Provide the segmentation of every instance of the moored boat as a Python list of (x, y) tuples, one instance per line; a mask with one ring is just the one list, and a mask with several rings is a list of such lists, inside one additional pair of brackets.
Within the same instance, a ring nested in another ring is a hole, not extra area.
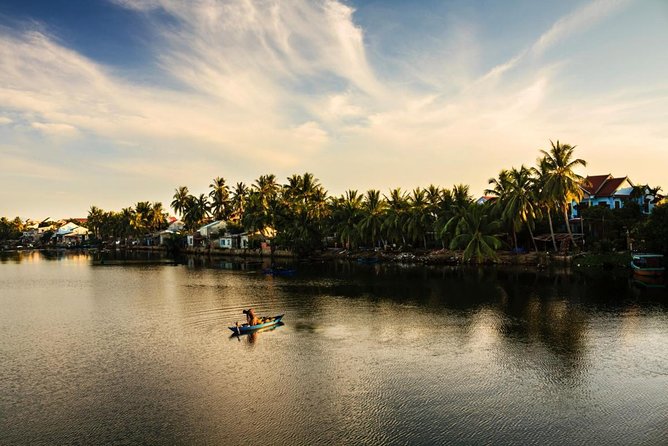
[(261, 323), (254, 325), (240, 324), (233, 326), (228, 327), (233, 333), (238, 335), (250, 333), (261, 329), (274, 326), (280, 323), (282, 318), (285, 315), (283, 314), (272, 317), (259, 317)]
[(634, 254), (632, 258), (631, 265), (634, 275), (646, 277), (654, 277), (663, 276), (665, 272), (664, 256), (660, 254), (651, 254), (648, 253), (644, 254)]

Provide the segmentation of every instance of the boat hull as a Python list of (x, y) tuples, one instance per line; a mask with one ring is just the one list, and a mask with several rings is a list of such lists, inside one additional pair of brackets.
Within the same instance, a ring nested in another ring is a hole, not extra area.
[(633, 275), (641, 277), (662, 277), (665, 273), (665, 269), (663, 268), (648, 269), (644, 268), (640, 268), (633, 266)]
[(631, 262), (631, 266), (634, 276), (641, 277), (662, 277), (665, 273), (664, 255), (658, 254), (652, 254), (647, 253), (643, 254), (638, 254), (634, 255)]
[(266, 328), (275, 326), (280, 323), (284, 314), (282, 314), (272, 318), (270, 321), (260, 324), (250, 326), (246, 324), (241, 325), (237, 326), (233, 326), (227, 327), (235, 334), (240, 335), (250, 333)]

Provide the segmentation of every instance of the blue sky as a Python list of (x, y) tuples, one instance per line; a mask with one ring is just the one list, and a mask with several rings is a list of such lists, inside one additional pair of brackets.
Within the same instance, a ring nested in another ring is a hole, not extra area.
[(548, 147), (550, 139), (577, 145), (578, 155), (590, 163), (584, 174), (628, 175), (632, 181), (668, 187), (668, 4), (665, 0), (466, 1), (202, 0), (65, 0), (35, 1), (1, 0), (0, 15), (0, 215), (38, 218), (84, 216), (91, 205), (114, 211), (142, 200), (170, 202), (175, 188), (185, 184), (194, 193), (206, 192), (213, 177), (222, 176), (230, 183), (251, 183), (262, 174), (273, 173), (281, 180), (294, 173), (312, 172), (333, 195), (350, 188), (364, 190), (467, 183), (479, 195), (499, 169), (534, 163), (539, 149)]

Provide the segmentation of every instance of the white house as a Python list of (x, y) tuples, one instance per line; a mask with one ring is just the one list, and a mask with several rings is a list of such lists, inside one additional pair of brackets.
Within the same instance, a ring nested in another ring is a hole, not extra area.
[(226, 234), (218, 239), (218, 246), (222, 249), (247, 249), (249, 245), (249, 239), (247, 233), (243, 233), (241, 234)]
[(201, 227), (197, 231), (203, 237), (207, 238), (211, 238), (219, 233), (224, 231), (226, 228), (226, 222), (222, 220), (217, 220)]
[(174, 232), (180, 232), (184, 230), (185, 226), (185, 224), (180, 220), (173, 220), (169, 225), (167, 229), (168, 230)]
[(68, 244), (72, 244), (81, 242), (86, 239), (89, 232), (87, 229), (72, 222), (68, 222), (70, 223), (65, 224), (58, 228), (56, 232), (52, 236), (52, 238), (55, 238), (57, 242), (67, 242)]

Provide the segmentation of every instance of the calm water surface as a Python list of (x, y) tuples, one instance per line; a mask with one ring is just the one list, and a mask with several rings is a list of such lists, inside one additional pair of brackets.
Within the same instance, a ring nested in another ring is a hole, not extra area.
[[(268, 277), (253, 269), (218, 261), (211, 264), (93, 266), (86, 255), (47, 256), (36, 252), (0, 257), (0, 444), (290, 444), (497, 444), (668, 445), (668, 310), (666, 290), (637, 287), (627, 279), (541, 272), (331, 264), (299, 267), (295, 277)], [(231, 337), (227, 326), (244, 318), (241, 309), (253, 306), (261, 314), (286, 313), (284, 326), (249, 337)]]

